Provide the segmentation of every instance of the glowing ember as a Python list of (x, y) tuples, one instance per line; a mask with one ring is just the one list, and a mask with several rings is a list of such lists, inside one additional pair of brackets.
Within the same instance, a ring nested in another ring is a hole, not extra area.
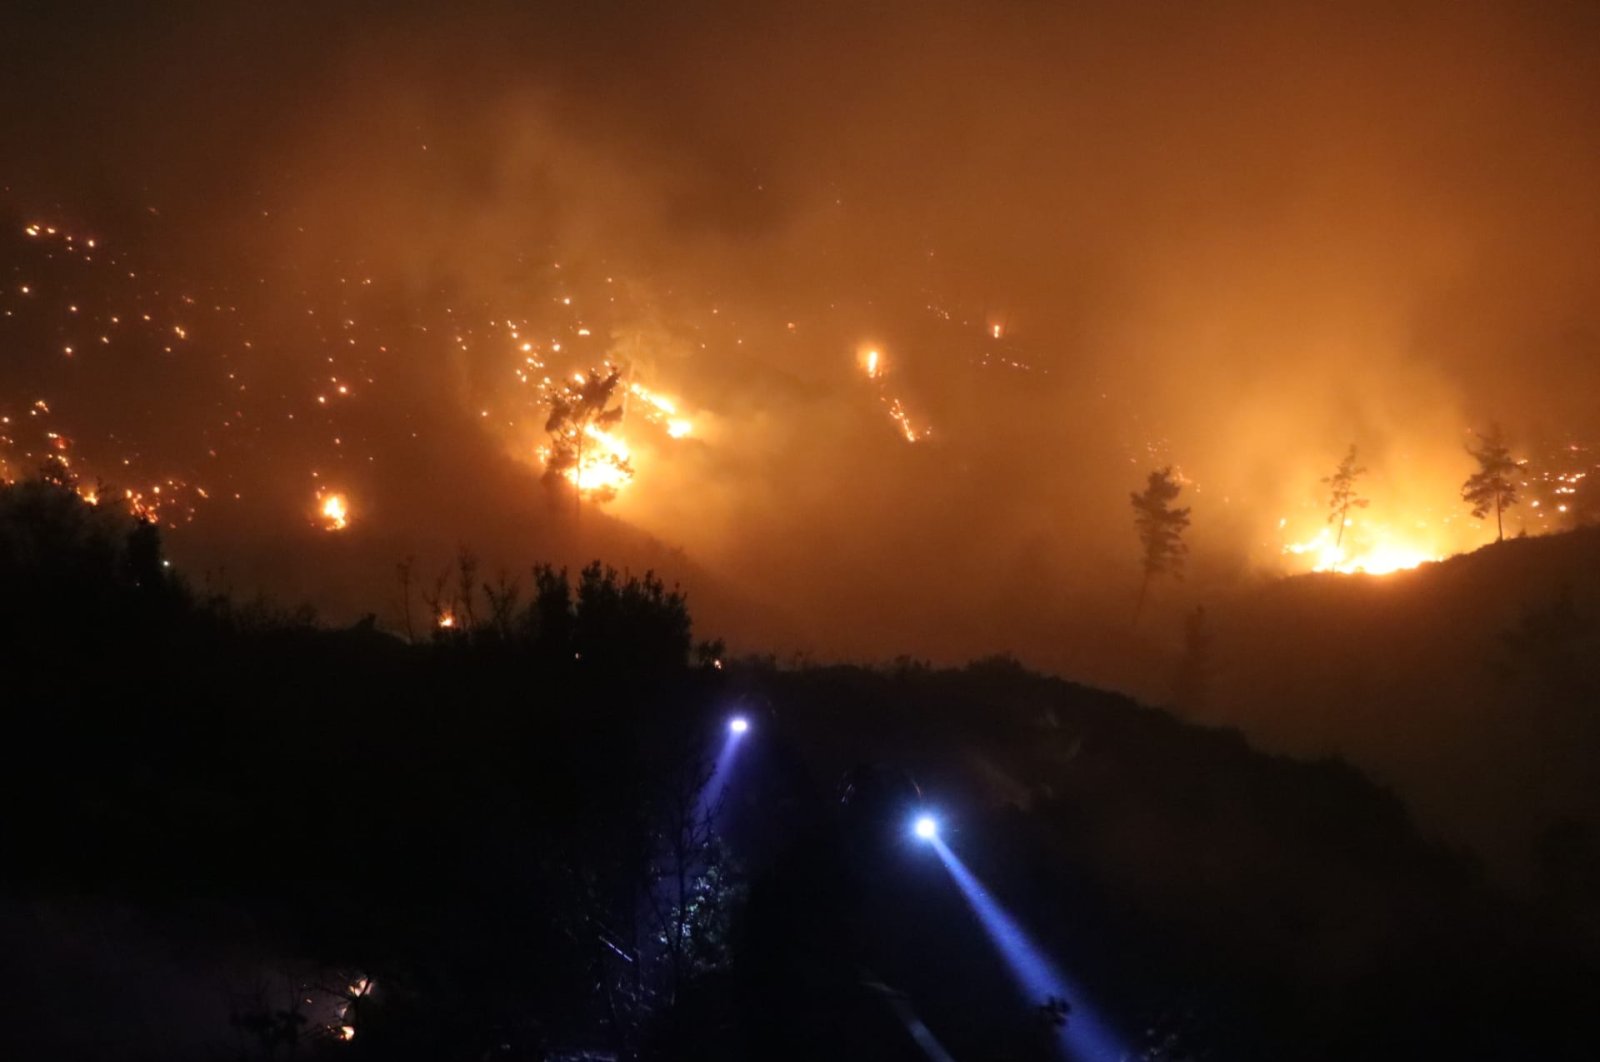
[[(374, 984), (370, 978), (357, 974), (342, 992), (329, 988), (321, 988), (322, 992), (335, 993), (338, 999), (334, 1020), (324, 1026), (328, 1035), (343, 1041), (353, 1040), (357, 1034), (355, 1006), (372, 991)], [(303, 1002), (312, 1003), (312, 999), (308, 997)]]
[(919, 432), (912, 422), (908, 413), (899, 399), (893, 399), (889, 404), (890, 417), (896, 423), (907, 442), (915, 443), (928, 434), (927, 428)]
[(325, 529), (332, 531), (341, 531), (347, 528), (349, 521), (349, 513), (347, 503), (343, 495), (339, 494), (332, 494), (323, 498), (320, 510)]
[(902, 400), (890, 393), (885, 384), (887, 364), (879, 349), (862, 347), (858, 350), (857, 359), (867, 378), (877, 383), (879, 399), (885, 406), (900, 435), (909, 443), (916, 443), (930, 434), (930, 429), (924, 427), (920, 429), (915, 426)]

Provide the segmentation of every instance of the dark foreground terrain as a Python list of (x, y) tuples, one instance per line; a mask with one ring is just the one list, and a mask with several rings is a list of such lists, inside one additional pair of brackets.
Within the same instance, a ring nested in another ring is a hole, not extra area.
[[(647, 576), (539, 569), (515, 588), (464, 567), (458, 585), (416, 594), (411, 640), (365, 625), (336, 630), (270, 607), (196, 595), (170, 574), (155, 530), (86, 504), (62, 481), (0, 486), (0, 711), (4, 712), (0, 884), (0, 1057), (22, 1059), (1019, 1059), (1055, 1057), (1061, 1021), (1115, 1029), (1120, 1056), (1144, 1059), (1591, 1059), (1595, 952), (1561, 909), (1499, 892), (1470, 857), (1425, 839), (1397, 799), (1343, 763), (1265, 756), (1239, 737), (992, 659), (957, 671), (920, 667), (783, 669), (694, 642), (685, 600)], [(1066, 1000), (1030, 999), (1014, 982), (944, 864), (908, 828), (918, 812), (937, 814), (943, 842), (1073, 981)], [(740, 738), (725, 729), (736, 712), (751, 724)]]

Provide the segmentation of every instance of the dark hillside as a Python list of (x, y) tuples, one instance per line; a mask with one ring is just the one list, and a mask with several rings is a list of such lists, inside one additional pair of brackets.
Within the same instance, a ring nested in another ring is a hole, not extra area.
[(1577, 840), (1591, 876), (1600, 871), (1600, 790), (1593, 785), (1600, 763), (1600, 527), (1509, 541), (1436, 564), (1383, 577), (1320, 575), (1272, 582), (1212, 609), (1208, 689), (1190, 714), (1239, 727), (1261, 745), (1303, 756), (1342, 755), (1400, 792), (1429, 832), (1478, 849), (1513, 880), (1545, 889), (1568, 888), (1550, 877), (1577, 873), (1578, 867), (1552, 868), (1543, 854), (1556, 833)]
[[(1402, 1041), (1373, 1041), (1371, 1028), (1345, 1024), (1363, 1013), (1429, 1057), (1456, 1036), (1461, 1051), (1514, 1052), (1495, 1013), (1514, 996), (1540, 1008), (1569, 990), (1524, 948), (1543, 933), (1528, 913), (1486, 891), (1470, 860), (1421, 840), (1400, 801), (1339, 761), (1304, 762), (1254, 752), (1236, 732), (1198, 728), (1129, 701), (994, 661), (957, 671), (829, 669), (770, 676), (773, 706), (819, 760), (839, 769), (855, 756), (910, 770), (930, 799), (952, 801), (952, 830), (1002, 886), (1109, 997), (1199, 1007), (1226, 1028), (1224, 1057), (1255, 1057), (1267, 1042), (1297, 1057), (1379, 1057)], [(1303, 1041), (1315, 1029), (1316, 1048)]]
[[(156, 531), (88, 505), (59, 483), (0, 486), (0, 670), (6, 677), (0, 920), (12, 945), (0, 957), (0, 988), (26, 1005), (0, 1031), (6, 1057), (95, 1060), (307, 1057), (349, 1059), (915, 1059), (930, 1036), (959, 1059), (1051, 1058), (1048, 1001), (1020, 993), (940, 858), (908, 832), (913, 813), (937, 813), (948, 849), (1068, 977), (1066, 1030), (1109, 1029), (1119, 1058), (1585, 1058), (1589, 1040), (1576, 1019), (1597, 988), (1592, 957), (1574, 951), (1560, 919), (1541, 918), (1489, 888), (1468, 862), (1419, 837), (1400, 802), (1342, 763), (1262, 755), (1239, 737), (992, 659), (961, 670), (775, 667), (722, 661), (720, 646), (694, 642), (686, 600), (651, 577), (536, 569), (528, 594), (506, 596), (491, 580), (453, 601), (459, 621), (408, 644), (370, 626), (320, 628), (301, 615), (198, 596), (167, 568)], [(751, 724), (743, 736), (725, 727), (736, 710)]]

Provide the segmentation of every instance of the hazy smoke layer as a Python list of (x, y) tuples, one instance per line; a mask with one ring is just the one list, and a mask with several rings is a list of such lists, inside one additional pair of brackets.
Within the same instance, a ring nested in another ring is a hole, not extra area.
[[(1283, 561), (1282, 547), (1323, 527), (1321, 483), (1351, 441), (1361, 446), (1374, 525), (1450, 551), (1485, 539), (1458, 502), (1468, 430), (1498, 419), (1526, 452), (1591, 435), (1600, 370), (1595, 327), (1600, 188), (1596, 13), (1588, 6), (1226, 5), (1078, 8), (1033, 4), (806, 5), (764, 14), (744, 5), (502, 4), (440, 16), (430, 5), (173, 7), (157, 18), (117, 5), (11, 16), (0, 178), (19, 225), (37, 218), (99, 234), (126, 259), (114, 296), (189, 318), (190, 346), (61, 369), (59, 328), (40, 317), (12, 332), (6, 409), (22, 417), (40, 389), (96, 470), (134, 448), (151, 472), (207, 486), (195, 530), (311, 533), (318, 490), (347, 491), (368, 566), (468, 541), (508, 561), (600, 551), (707, 570), (771, 620), (759, 636), (829, 651), (952, 655), (1006, 648), (1092, 671), (1108, 616), (1123, 624), (1139, 577), (1126, 497), (1152, 466), (1177, 464), (1195, 511), (1190, 581), (1164, 607), (1201, 599), (1217, 581)], [(632, 431), (636, 479), (606, 511), (684, 555), (638, 548), (607, 518), (548, 505), (538, 481), (539, 376), (579, 371), (610, 357), (695, 422), (688, 438)], [(731, 605), (715, 619), (737, 627), (751, 612)]]

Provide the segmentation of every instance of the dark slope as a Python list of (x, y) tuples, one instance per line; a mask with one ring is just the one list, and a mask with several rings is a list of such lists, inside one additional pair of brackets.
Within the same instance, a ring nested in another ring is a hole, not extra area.
[(1513, 877), (1555, 889), (1547, 848), (1552, 833), (1587, 832), (1588, 858), (1593, 859), (1600, 815), (1600, 709), (1600, 528), (1513, 540), (1409, 572), (1380, 577), (1316, 575), (1275, 582), (1215, 606), (1208, 617), (1211, 637), (1202, 702), (1183, 706), (1193, 716), (1238, 726), (1264, 747), (1310, 756), (1340, 754), (1400, 791), (1428, 830), (1475, 847)]
[[(1130, 1029), (1191, 1010), (1209, 1018), (1207, 1036), (1222, 1057), (1376, 1058), (1428, 1056), (1513, 1057), (1547, 1034), (1558, 1044), (1563, 1031), (1506, 1027), (1504, 1007), (1528, 1007), (1559, 1024), (1584, 963), (1564, 954), (1563, 933), (1486, 889), (1470, 861), (1427, 841), (1415, 830), (1401, 801), (1340, 761), (1304, 762), (1254, 751), (1236, 731), (1203, 729), (1119, 697), (1029, 673), (1000, 660), (959, 671), (829, 669), (766, 676), (757, 683), (778, 721), (823, 771), (843, 771), (863, 760), (912, 774), (928, 804), (946, 813), (949, 843), (1051, 947), (1072, 974)], [(896, 969), (942, 1012), (960, 1011), (963, 986), (926, 977), (923, 963)], [(904, 882), (881, 899), (887, 921), (909, 900)], [(957, 936), (971, 917), (958, 909), (937, 932)]]
[[(1338, 762), (1303, 763), (1254, 751), (1235, 733), (1201, 728), (1120, 698), (989, 661), (964, 670), (732, 667), (696, 663), (683, 603), (648, 585), (589, 578), (577, 591), (546, 585), (528, 610), (408, 645), (370, 627), (318, 628), (188, 596), (163, 565), (156, 537), (60, 488), (0, 486), (0, 674), (4, 674), (0, 920), (18, 943), (0, 962), (0, 986), (29, 1006), (0, 1029), (0, 1056), (76, 1059), (270, 1057), (264, 1043), (223, 1016), (251, 1020), (249, 984), (217, 983), (253, 974), (318, 1002), (307, 1016), (305, 1054), (348, 1061), (495, 1057), (500, 1043), (536, 1060), (591, 1048), (637, 1058), (883, 1059), (912, 1056), (903, 1022), (885, 1000), (904, 1002), (959, 1059), (1041, 1059), (1038, 1001), (1019, 994), (939, 862), (906, 832), (914, 808), (937, 807), (950, 848), (1070, 975), (1069, 1001), (1137, 1045), (1154, 1022), (1226, 1059), (1586, 1058), (1591, 1042), (1579, 1019), (1596, 988), (1594, 965), (1569, 944), (1566, 924), (1500, 897), (1462, 860), (1421, 839), (1397, 800)], [(719, 825), (728, 849), (700, 849), (694, 960), (681, 969), (664, 960), (659, 898), (675, 814), (735, 706), (754, 722), (729, 775)], [(322, 982), (380, 984), (344, 1043)], [(213, 987), (229, 1004), (193, 1004)]]

